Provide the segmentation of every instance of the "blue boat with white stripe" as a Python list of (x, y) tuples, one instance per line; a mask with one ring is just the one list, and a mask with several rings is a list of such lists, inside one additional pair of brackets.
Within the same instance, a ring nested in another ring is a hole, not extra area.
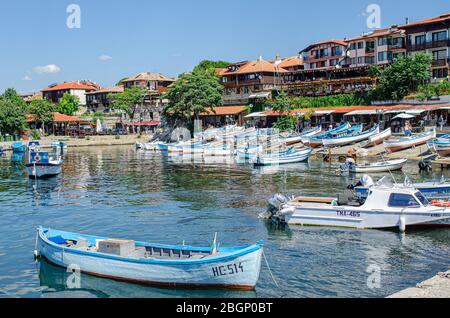
[(37, 231), (35, 256), (42, 257), (54, 264), (64, 268), (78, 269), (82, 273), (110, 279), (135, 283), (171, 287), (198, 288), (211, 288), (241, 290), (254, 290), (259, 278), (263, 248), (263, 241), (252, 245), (237, 247), (223, 247), (218, 245), (215, 238), (212, 247), (197, 247), (154, 244), (129, 240), (113, 239), (104, 237), (81, 234), (40, 227)]

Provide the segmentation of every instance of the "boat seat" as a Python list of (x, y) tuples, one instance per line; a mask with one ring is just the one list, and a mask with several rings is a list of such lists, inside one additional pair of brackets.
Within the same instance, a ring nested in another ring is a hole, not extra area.
[(201, 259), (205, 258), (205, 255), (197, 254), (192, 255), (190, 258), (193, 259)]

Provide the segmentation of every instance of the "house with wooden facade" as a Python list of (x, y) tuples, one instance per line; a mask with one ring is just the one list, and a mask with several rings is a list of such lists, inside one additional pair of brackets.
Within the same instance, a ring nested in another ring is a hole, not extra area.
[(221, 81), (224, 86), (224, 92), (223, 97), (224, 101), (224, 105), (244, 105), (254, 101), (270, 99), (274, 89), (280, 89), (283, 82), (282, 75), (288, 71), (275, 62), (266, 61), (261, 57), (257, 60), (234, 63), (228, 66), (226, 70), (221, 72)]
[(43, 98), (48, 100), (56, 104), (58, 104), (65, 93), (68, 93), (74, 96), (78, 97), (81, 106), (86, 106), (86, 93), (92, 92), (101, 89), (101, 86), (95, 83), (88, 81), (79, 81), (77, 82), (66, 82), (58, 84), (53, 84), (46, 88), (41, 90)]
[(161, 112), (168, 101), (163, 99), (162, 96), (168, 89), (168, 87), (174, 83), (176, 79), (158, 73), (142, 72), (126, 79), (121, 82), (125, 89), (136, 87), (142, 88), (146, 93), (145, 97), (136, 114), (135, 118), (126, 119), (131, 122), (125, 124), (139, 126), (139, 123), (148, 122), (161, 122)]
[(121, 93), (125, 90), (123, 86), (114, 86), (116, 87), (100, 89), (92, 92), (87, 92), (86, 95), (87, 111), (92, 113), (99, 112), (103, 112), (108, 113), (114, 111), (111, 107), (111, 102), (109, 98), (109, 94)]
[(398, 27), (406, 32), (406, 45), (408, 54), (413, 55), (419, 52), (425, 52), (429, 54), (433, 57), (431, 75), (433, 83), (449, 77), (450, 53), (450, 12), (442, 15), (405, 24)]

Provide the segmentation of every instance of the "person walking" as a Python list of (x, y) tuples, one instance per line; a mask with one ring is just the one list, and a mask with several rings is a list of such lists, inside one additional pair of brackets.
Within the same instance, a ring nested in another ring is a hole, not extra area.
[(410, 122), (408, 121), (406, 121), (405, 126), (405, 135), (409, 137), (412, 136), (412, 127)]

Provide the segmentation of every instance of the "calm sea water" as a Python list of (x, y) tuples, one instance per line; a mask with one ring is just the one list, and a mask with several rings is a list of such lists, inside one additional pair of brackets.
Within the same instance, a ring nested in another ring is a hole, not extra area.
[[(299, 297), (384, 297), (428, 278), (443, 270), (448, 270), (450, 259), (450, 229), (416, 230), (405, 235), (388, 231), (363, 231), (327, 228), (277, 226), (257, 217), (265, 211), (267, 199), (275, 193), (313, 195), (333, 195), (343, 189), (352, 180), (337, 176), (329, 165), (318, 161), (275, 168), (253, 169), (245, 165), (221, 162), (196, 162), (164, 157), (159, 154), (136, 151), (130, 147), (69, 149), (62, 176), (48, 180), (35, 182), (27, 178), (20, 158), (11, 158), (10, 154), (0, 160), (0, 297)], [(265, 264), (255, 292), (200, 291), (160, 289), (118, 282), (82, 275), (80, 291), (66, 288), (67, 272), (44, 262), (34, 263), (33, 256), (36, 229), (39, 225), (89, 234), (127, 238), (152, 242), (174, 244), (210, 245), (217, 231), (221, 245), (237, 245), (253, 243), (261, 239), (266, 241), (266, 254), (279, 288), (273, 282)], [(367, 285), (369, 265), (381, 269), (381, 288), (371, 289)], [(418, 175), (417, 163), (411, 163), (404, 170), (416, 180), (440, 178), (440, 171), (427, 175)]]

